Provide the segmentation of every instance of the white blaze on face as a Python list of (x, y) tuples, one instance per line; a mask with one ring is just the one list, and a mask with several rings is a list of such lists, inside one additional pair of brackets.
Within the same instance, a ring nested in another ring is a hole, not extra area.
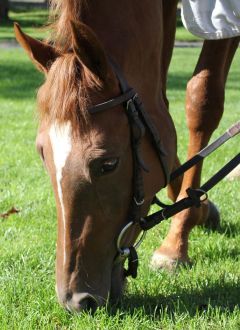
[(66, 222), (64, 205), (63, 198), (63, 193), (61, 184), (63, 169), (66, 163), (66, 161), (71, 151), (72, 145), (72, 127), (69, 121), (66, 123), (61, 125), (54, 123), (49, 130), (49, 134), (52, 148), (55, 167), (56, 172), (56, 176), (58, 195), (61, 207), (62, 214), (63, 228), (64, 233), (63, 234), (63, 245), (64, 255), (63, 264), (67, 263), (66, 262)]

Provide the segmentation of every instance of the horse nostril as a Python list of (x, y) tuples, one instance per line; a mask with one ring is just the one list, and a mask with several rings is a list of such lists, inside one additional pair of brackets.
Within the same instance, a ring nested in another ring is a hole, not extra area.
[(87, 293), (74, 293), (71, 298), (67, 303), (66, 306), (69, 311), (74, 312), (89, 311), (93, 314), (96, 310), (98, 306), (97, 300), (91, 295)]
[(91, 311), (93, 313), (95, 312), (98, 306), (96, 300), (91, 296), (84, 298), (83, 299), (79, 301), (79, 304), (80, 310), (85, 311)]

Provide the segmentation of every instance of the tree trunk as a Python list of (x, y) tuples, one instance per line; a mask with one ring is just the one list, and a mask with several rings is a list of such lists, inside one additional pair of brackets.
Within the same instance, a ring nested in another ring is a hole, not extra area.
[(8, 19), (9, 4), (8, 0), (0, 0), (0, 19)]

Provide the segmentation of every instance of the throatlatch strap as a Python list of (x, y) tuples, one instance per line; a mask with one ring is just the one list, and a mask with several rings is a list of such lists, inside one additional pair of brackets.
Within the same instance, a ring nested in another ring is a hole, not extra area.
[(148, 113), (145, 111), (144, 106), (142, 102), (138, 96), (136, 95), (134, 98), (134, 103), (135, 103), (138, 110), (146, 127), (147, 127), (151, 137), (152, 142), (157, 151), (158, 157), (162, 167), (165, 179), (165, 185), (166, 187), (169, 182), (169, 176), (168, 166), (165, 159), (166, 155), (166, 153), (162, 145), (162, 143), (159, 134), (150, 117)]
[(142, 137), (144, 136), (145, 132), (145, 128), (139, 118), (138, 113), (133, 102), (129, 101), (128, 105), (126, 110), (128, 118), (130, 122), (131, 138), (132, 151), (133, 165), (133, 198), (131, 208), (129, 214), (129, 218), (131, 221), (138, 222), (141, 216), (141, 206), (144, 201), (144, 184), (143, 180), (142, 169), (146, 171), (145, 165), (141, 157), (140, 150)]
[[(134, 96), (125, 103), (126, 113), (128, 117), (130, 125), (131, 137), (132, 150), (133, 164), (133, 198), (129, 213), (129, 217), (130, 221), (138, 222), (140, 218), (141, 214), (141, 206), (144, 201), (144, 185), (143, 180), (142, 169), (146, 171), (148, 170), (141, 156), (141, 149), (140, 151), (142, 137), (144, 136), (145, 132), (145, 128), (143, 123), (139, 115), (135, 105), (133, 101)], [(124, 94), (130, 88), (126, 80), (118, 66), (111, 58), (110, 60), (111, 64), (118, 79), (121, 90)]]
[[(153, 145), (157, 151), (158, 157), (162, 167), (165, 179), (165, 186), (168, 184), (169, 180), (169, 173), (167, 164), (165, 158), (166, 154), (162, 145), (161, 140), (159, 134), (150, 117), (148, 113), (144, 110), (144, 105), (136, 93), (132, 99), (132, 100), (135, 105), (136, 112), (140, 114), (140, 119), (138, 115), (138, 120), (143, 126), (143, 123), (148, 130), (150, 134)], [(127, 81), (123, 75), (121, 70), (115, 62), (111, 59), (110, 58), (110, 62), (119, 81), (120, 87), (123, 93), (124, 93), (130, 88), (127, 82)], [(138, 157), (141, 164), (141, 167), (146, 171), (147, 171), (147, 167), (146, 166), (141, 158), (142, 157)]]

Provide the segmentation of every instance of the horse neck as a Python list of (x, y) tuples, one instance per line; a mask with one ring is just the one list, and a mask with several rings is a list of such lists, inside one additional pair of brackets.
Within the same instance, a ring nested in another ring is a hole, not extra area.
[[(138, 93), (153, 121), (158, 131), (161, 140), (167, 153), (166, 161), (170, 169), (175, 161), (176, 145), (176, 139), (174, 127), (167, 108), (163, 95), (163, 82), (165, 79), (162, 69), (163, 36), (162, 17), (162, 8), (161, 1), (157, 0), (123, 0), (119, 1), (113, 0), (90, 0), (88, 11), (84, 12), (82, 20), (94, 30), (103, 44), (108, 55), (114, 58), (120, 67), (128, 82)], [(146, 135), (141, 148), (143, 158), (154, 170), (151, 171), (151, 175), (144, 175), (144, 182), (146, 196), (153, 196), (163, 184), (163, 175), (160, 174), (162, 170), (157, 156), (153, 148), (149, 147), (149, 143), (147, 135)]]
[[(150, 7), (148, 0), (124, 0), (120, 1), (110, 0), (89, 0), (87, 6), (82, 9), (81, 20), (93, 29), (103, 44), (108, 55), (114, 58), (123, 71), (130, 85), (134, 87), (143, 98), (145, 104), (153, 101), (158, 102), (161, 94), (161, 65), (162, 43), (162, 9), (159, 0), (152, 0)], [(149, 104), (148, 109), (156, 108)]]

